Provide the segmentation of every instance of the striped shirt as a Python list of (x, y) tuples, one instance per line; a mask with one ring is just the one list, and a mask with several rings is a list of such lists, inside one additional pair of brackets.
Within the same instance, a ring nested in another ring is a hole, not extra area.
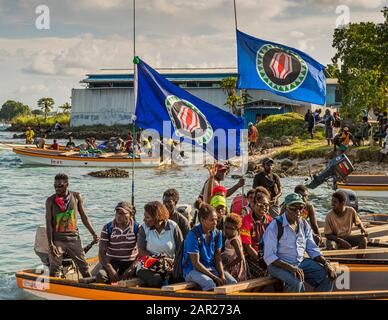
[(108, 231), (107, 224), (103, 228), (100, 239), (100, 245), (106, 244), (108, 245), (106, 253), (106, 256), (113, 260), (120, 261), (133, 261), (136, 259), (138, 252), (136, 242), (137, 244), (137, 235), (135, 234), (133, 229), (134, 227), (133, 220), (125, 230), (123, 230), (116, 226), (115, 220), (112, 225), (112, 233), (109, 237)]

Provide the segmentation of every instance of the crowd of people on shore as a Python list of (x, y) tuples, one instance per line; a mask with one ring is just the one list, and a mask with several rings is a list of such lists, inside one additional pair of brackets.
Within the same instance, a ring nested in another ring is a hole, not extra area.
[(313, 112), (310, 110), (307, 111), (304, 118), (308, 132), (313, 140), (314, 136), (314, 127), (320, 124), (324, 127), (325, 135), (328, 145), (333, 145), (334, 149), (334, 152), (345, 153), (349, 148), (351, 141), (354, 146), (363, 146), (368, 139), (372, 138), (382, 147), (379, 162), (381, 162), (388, 153), (387, 139), (388, 133), (388, 119), (387, 112), (375, 113), (377, 129), (372, 137), (372, 126), (370, 122), (370, 117), (367, 111), (364, 110), (361, 122), (357, 124), (354, 134), (351, 133), (349, 127), (343, 125), (343, 121), (338, 112), (332, 112), (328, 109), (326, 109), (323, 117), (321, 117), (322, 109), (318, 109)]
[[(318, 291), (331, 291), (336, 274), (334, 268), (322, 255), (321, 248), (334, 249), (338, 248), (349, 249), (353, 247), (366, 248), (368, 234), (354, 209), (346, 205), (346, 194), (340, 191), (333, 192), (331, 200), (331, 210), (326, 216), (324, 231), (326, 245), (319, 230), (314, 205), (309, 199), (308, 189), (303, 185), (296, 186), (294, 192), (287, 195), (283, 203), (279, 201), (282, 189), (279, 177), (272, 170), (273, 160), (267, 157), (263, 162), (263, 171), (255, 176), (252, 188), (243, 196), (237, 194), (228, 206), (229, 198), (245, 185), (245, 180), (241, 179), (229, 189), (221, 185), (229, 169), (225, 165), (218, 163), (209, 167), (209, 176), (195, 202), (194, 213), (177, 211), (180, 197), (178, 190), (172, 188), (165, 191), (159, 200), (154, 200), (145, 204), (143, 222), (136, 221), (136, 208), (126, 202), (118, 203), (111, 221), (105, 225), (99, 235), (92, 225), (86, 213), (81, 194), (69, 191), (68, 177), (63, 174), (56, 175), (54, 184), (55, 192), (46, 202), (46, 221), (49, 246), (50, 276), (60, 276), (61, 258), (65, 252), (73, 259), (83, 277), (92, 277), (82, 248), (76, 219), (79, 215), (83, 223), (95, 241), (99, 241), (99, 260), (101, 267), (95, 279), (99, 283), (113, 284), (121, 280), (137, 277), (144, 286), (158, 288), (167, 284), (179, 282), (193, 282), (204, 291), (211, 291), (215, 287), (270, 275), (283, 283), (282, 290), (289, 292), (304, 292), (306, 283)], [(353, 224), (360, 228), (361, 235), (352, 235)]]

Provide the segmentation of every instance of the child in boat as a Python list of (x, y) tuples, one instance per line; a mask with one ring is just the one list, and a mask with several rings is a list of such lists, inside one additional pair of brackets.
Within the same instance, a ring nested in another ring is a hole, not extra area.
[(238, 281), (243, 281), (248, 279), (248, 270), (246, 262), (243, 251), (243, 248), (240, 236), (240, 230), (242, 223), (242, 219), (239, 215), (232, 213), (226, 217), (224, 227), (224, 233), (226, 238), (224, 251), (222, 254), (222, 260), (224, 264), (224, 269), (228, 272)]

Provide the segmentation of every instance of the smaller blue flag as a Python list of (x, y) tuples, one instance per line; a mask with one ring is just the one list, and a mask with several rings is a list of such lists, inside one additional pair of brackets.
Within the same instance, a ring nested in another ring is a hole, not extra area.
[(171, 133), (187, 142), (200, 146), (218, 160), (225, 160), (240, 155), (240, 143), (241, 131), (243, 128), (243, 119), (208, 103), (198, 98), (170, 82), (141, 60), (137, 65), (138, 76), (136, 112), (136, 126), (146, 129), (154, 129), (164, 138), (171, 138)]
[(238, 68), (239, 77), (237, 86), (241, 89), (257, 89), (266, 90), (278, 95), (295, 100), (324, 105), (326, 100), (326, 78), (324, 74), (325, 67), (315, 60), (306, 54), (296, 49), (290, 47), (256, 38), (237, 30)]

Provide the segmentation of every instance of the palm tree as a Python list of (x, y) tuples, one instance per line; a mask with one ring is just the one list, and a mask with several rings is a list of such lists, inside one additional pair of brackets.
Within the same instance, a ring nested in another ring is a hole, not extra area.
[(71, 112), (70, 111), (72, 107), (69, 103), (66, 102), (66, 103), (59, 107), (59, 108), (63, 110), (63, 113), (67, 114)]
[(52, 109), (55, 103), (53, 99), (48, 97), (47, 98), (43, 98), (39, 99), (38, 103), (37, 103), (38, 105), (42, 110), (44, 114), (46, 120), (48, 115)]
[(237, 78), (233, 77), (226, 77), (228, 78), (224, 78), (221, 82), (221, 87), (224, 93), (226, 93), (228, 96), (227, 100), (225, 104), (229, 106), (230, 108), (232, 113), (237, 115), (238, 114), (238, 110), (237, 106), (242, 104), (243, 100), (241, 96), (236, 94)]

